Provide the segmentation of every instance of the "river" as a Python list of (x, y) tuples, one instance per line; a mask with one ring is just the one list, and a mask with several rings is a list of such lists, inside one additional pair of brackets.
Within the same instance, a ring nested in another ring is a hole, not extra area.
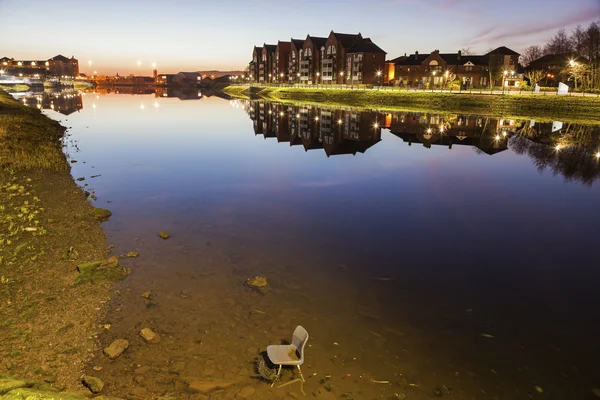
[[(231, 100), (196, 93), (159, 91), (151, 94), (77, 93), (24, 97), (23, 102), (37, 106), (69, 128), (64, 148), (72, 161), (72, 176), (94, 196), (94, 205), (112, 210), (113, 217), (103, 225), (115, 255), (139, 250), (140, 258), (121, 260), (134, 272), (124, 281), (118, 283), (101, 341), (104, 347), (118, 337), (130, 340), (130, 348), (113, 362), (98, 353), (88, 372), (105, 380), (108, 394), (148, 400), (169, 392), (177, 399), (206, 398), (190, 392), (189, 383), (221, 379), (233, 385), (212, 393), (210, 399), (232, 399), (243, 387), (257, 399), (309, 397), (348, 399), (484, 399), (591, 399), (600, 384), (597, 373), (600, 354), (598, 239), (600, 188), (600, 126), (559, 121), (462, 114), (398, 113), (285, 105), (259, 101)], [(297, 377), (288, 367), (274, 387), (256, 378), (255, 359), (269, 345), (289, 341), (296, 325), (303, 325), (310, 334), (303, 371), (307, 383), (276, 387)], [(158, 344), (146, 344), (137, 333), (148, 326), (163, 337)], [(245, 283), (254, 276), (266, 276), (269, 287), (256, 291)], [(165, 230), (172, 238), (163, 241), (157, 234)], [(150, 289), (151, 299), (140, 296)]]

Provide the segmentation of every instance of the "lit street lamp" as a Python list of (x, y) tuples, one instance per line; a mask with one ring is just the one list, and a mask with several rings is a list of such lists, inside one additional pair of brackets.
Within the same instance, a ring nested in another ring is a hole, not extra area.
[(381, 77), (382, 73), (379, 69), (376, 74), (378, 78), (378, 86), (381, 87)]

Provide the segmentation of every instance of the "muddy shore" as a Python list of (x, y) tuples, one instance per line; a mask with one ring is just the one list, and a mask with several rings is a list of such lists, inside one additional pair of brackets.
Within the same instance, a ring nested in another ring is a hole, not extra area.
[(66, 130), (37, 110), (22, 106), (5, 93), (0, 93), (0, 215), (0, 378), (9, 376), (34, 382), (44, 382), (48, 389), (67, 390), (84, 394), (91, 392), (80, 383), (82, 374), (98, 345), (97, 336), (104, 327), (97, 324), (105, 315), (110, 297), (111, 282), (76, 285), (77, 265), (85, 262), (106, 259), (108, 247), (101, 225), (91, 214), (93, 208), (86, 195), (75, 183), (70, 174), (69, 160), (63, 152), (61, 139)]

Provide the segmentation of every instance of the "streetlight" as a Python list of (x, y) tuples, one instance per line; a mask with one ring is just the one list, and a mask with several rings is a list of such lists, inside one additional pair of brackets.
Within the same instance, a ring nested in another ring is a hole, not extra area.
[(380, 88), (381, 85), (381, 75), (382, 73), (379, 69), (376, 74), (378, 78), (378, 84)]
[(317, 87), (318, 88), (320, 73), (318, 72), (316, 73), (317, 81), (316, 79)]
[(505, 69), (503, 73), (502, 90), (503, 88), (502, 93), (504, 94), (506, 84), (505, 80), (506, 82), (506, 77), (508, 73), (507, 69), (506, 71)]

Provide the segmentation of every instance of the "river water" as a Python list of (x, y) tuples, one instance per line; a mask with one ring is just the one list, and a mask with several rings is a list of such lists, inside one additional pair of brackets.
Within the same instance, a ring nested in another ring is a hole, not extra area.
[[(106, 381), (105, 393), (149, 400), (169, 392), (173, 398), (231, 399), (243, 388), (255, 399), (310, 397), (328, 399), (489, 399), (592, 399), (600, 385), (599, 366), (600, 352), (598, 240), (600, 188), (600, 127), (564, 121), (537, 121), (489, 116), (404, 112), (392, 113), (284, 105), (258, 101), (229, 100), (197, 92), (160, 92), (148, 94), (76, 93), (22, 99), (70, 127), (65, 149), (73, 162), (72, 174), (95, 198), (94, 205), (112, 210), (113, 216), (104, 226), (115, 255), (138, 250), (141, 257), (121, 261), (134, 272), (118, 285), (101, 339), (104, 347), (119, 337), (131, 341), (128, 351), (112, 362), (98, 352), (88, 372)], [(274, 387), (256, 378), (255, 357), (269, 345), (289, 341), (296, 325), (302, 325), (310, 334), (303, 371), (307, 383), (276, 387), (297, 377), (290, 367)], [(188, 386), (222, 379), (232, 386), (203, 397)], [(147, 345), (137, 333), (147, 326), (161, 335), (161, 342)], [(244, 283), (254, 276), (268, 277), (267, 290), (254, 291)], [(165, 230), (172, 238), (163, 241), (157, 234)], [(150, 300), (140, 295), (150, 289)]]

